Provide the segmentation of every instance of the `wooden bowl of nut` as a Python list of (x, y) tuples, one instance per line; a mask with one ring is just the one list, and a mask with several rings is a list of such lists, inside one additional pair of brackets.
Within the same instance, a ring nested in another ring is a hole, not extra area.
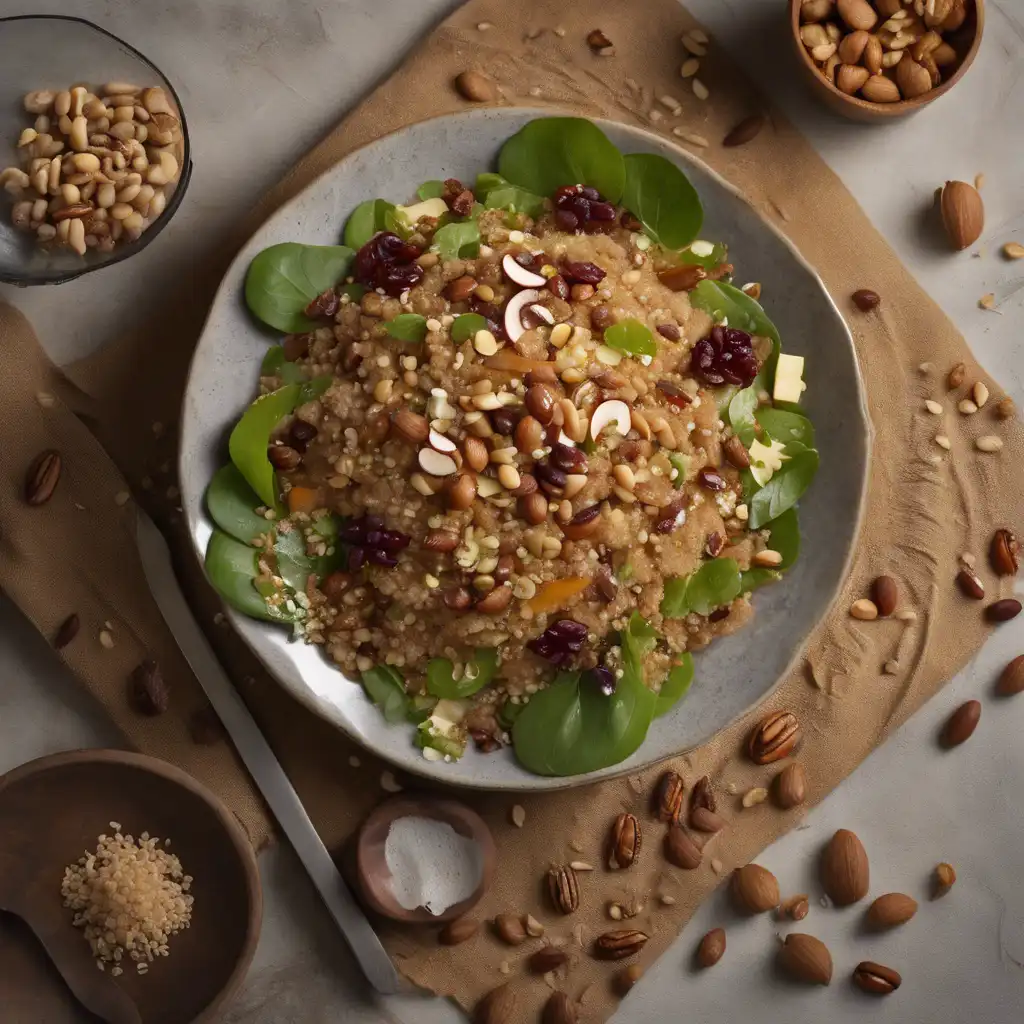
[(919, 110), (953, 88), (973, 62), (980, 45), (984, 23), (984, 0), (789, 0), (789, 15), (798, 61), (809, 87), (834, 111), (855, 121), (870, 122), (900, 117)]

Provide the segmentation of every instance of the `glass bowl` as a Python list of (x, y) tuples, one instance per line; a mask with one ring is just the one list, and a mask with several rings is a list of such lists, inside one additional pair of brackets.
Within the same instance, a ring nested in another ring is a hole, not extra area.
[(190, 143), (184, 112), (174, 87), (149, 59), (113, 34), (83, 19), (54, 15), (0, 18), (0, 168), (25, 166), (16, 144), (22, 131), (33, 124), (34, 116), (26, 112), (22, 100), (27, 93), (39, 90), (61, 91), (80, 83), (96, 89), (106, 82), (125, 81), (144, 87), (162, 87), (180, 119), (182, 140), (178, 145), (180, 173), (175, 183), (165, 186), (166, 207), (136, 241), (119, 242), (109, 253), (90, 248), (83, 257), (66, 247), (42, 247), (33, 233), (16, 230), (11, 222), (11, 207), (15, 197), (0, 189), (0, 281), (21, 286), (62, 283), (128, 258), (149, 245), (173, 217), (185, 194), (192, 170)]

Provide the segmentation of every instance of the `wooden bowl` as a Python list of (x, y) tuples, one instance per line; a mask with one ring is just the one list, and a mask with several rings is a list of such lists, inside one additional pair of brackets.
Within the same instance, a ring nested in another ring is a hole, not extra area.
[(791, 32), (802, 76), (812, 92), (834, 111), (849, 119), (864, 122), (880, 122), (914, 113), (950, 91), (964, 75), (974, 60), (979, 49), (984, 27), (984, 0), (968, 0), (967, 18), (961, 28), (943, 37), (957, 52), (958, 60), (952, 67), (952, 73), (937, 86), (921, 96), (893, 103), (877, 103), (843, 93), (822, 74), (799, 36), (801, 0), (789, 0), (789, 16)]
[[(48, 756), (20, 766), (0, 778), (0, 830), (6, 867), (22, 876), (25, 899), (41, 920), (72, 933), (88, 969), (102, 979), (85, 939), (72, 924), (72, 911), (63, 908), (60, 887), (65, 867), (96, 847), (99, 834), (111, 834), (110, 821), (118, 822), (125, 833), (138, 837), (143, 831), (170, 841), (169, 851), (179, 856), (184, 871), (193, 876), (194, 914), (189, 928), (169, 938), (170, 956), (156, 958), (146, 975), (138, 975), (130, 962), (115, 982), (134, 1002), (145, 1024), (192, 1024), (213, 1019), (242, 982), (256, 948), (261, 923), (262, 901), (256, 858), (246, 834), (233, 815), (212, 793), (178, 768), (153, 758), (118, 750), (80, 750)], [(43, 1021), (96, 1020), (76, 1007), (43, 952), (19, 920), (0, 914), (0, 961), (13, 969), (0, 971), (0, 1019)]]
[[(489, 828), (478, 814), (457, 801), (422, 796), (407, 795), (396, 797), (382, 804), (371, 813), (359, 832), (355, 853), (357, 880), (363, 898), (374, 911), (399, 922), (419, 924), (448, 922), (466, 914), (480, 900), (491, 884), (496, 861), (496, 848)], [(389, 884), (392, 876), (385, 859), (385, 844), (392, 821), (405, 817), (429, 818), (447, 823), (461, 836), (475, 840), (481, 848), (482, 872), (479, 884), (470, 896), (439, 914), (434, 914), (424, 907), (409, 909), (402, 907), (395, 897)]]

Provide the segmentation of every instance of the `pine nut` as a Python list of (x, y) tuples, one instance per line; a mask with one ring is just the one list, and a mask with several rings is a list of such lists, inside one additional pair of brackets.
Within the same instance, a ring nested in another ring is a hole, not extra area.
[(82, 116), (84, 104), (88, 95), (88, 90), (81, 86), (74, 86), (69, 93), (70, 103), (69, 112), (71, 117), (76, 118)]
[(129, 185), (117, 191), (116, 196), (117, 202), (121, 204), (129, 204), (139, 195), (142, 185)]
[(100, 170), (100, 160), (96, 155), (89, 153), (76, 153), (71, 158), (72, 164), (75, 169), (82, 173), (94, 173)]
[(136, 127), (134, 122), (119, 122), (121, 123), (112, 124), (108, 130), (111, 136), (121, 141), (128, 141), (136, 137)]
[(96, 195), (97, 204), (100, 208), (107, 209), (113, 206), (116, 200), (116, 194), (114, 185), (110, 184), (101, 184), (97, 190)]
[(51, 161), (48, 172), (48, 190), (50, 194), (56, 195), (59, 187), (61, 172), (61, 163), (60, 158), (55, 156)]
[(51, 241), (56, 237), (57, 229), (54, 224), (44, 223), (39, 225), (36, 232), (39, 240), (43, 242)]
[(878, 615), (878, 609), (874, 602), (868, 599), (859, 599), (854, 601), (850, 609), (851, 616), (862, 621), (869, 621), (877, 619)]
[(988, 388), (984, 382), (979, 381), (974, 384), (972, 391), (973, 398), (976, 405), (979, 409), (984, 406), (990, 397), (990, 393)]
[(41, 221), (46, 217), (48, 210), (48, 205), (46, 199), (37, 199), (32, 205), (32, 221)]
[(552, 345), (557, 348), (562, 348), (569, 340), (572, 334), (573, 328), (571, 324), (567, 323), (559, 323), (552, 328), (549, 340)]
[(1003, 442), (1002, 438), (996, 435), (984, 435), (977, 438), (975, 442), (975, 446), (979, 451), (989, 453), (997, 452), (1003, 448)]
[(130, 122), (134, 120), (134, 106), (115, 106), (112, 121), (115, 124), (123, 122)]
[(56, 94), (53, 103), (53, 113), (58, 117), (68, 115), (71, 108), (71, 95), (69, 91), (65, 90)]
[(773, 568), (782, 564), (783, 556), (780, 552), (769, 549), (765, 549), (755, 554), (752, 560), (753, 564), (759, 567), (764, 567)]
[(139, 211), (146, 209), (149, 205), (155, 195), (155, 191), (151, 185), (147, 184), (141, 187), (138, 193), (132, 201), (132, 205)]
[(38, 90), (26, 94), (23, 100), (23, 105), (26, 112), (33, 114), (42, 115), (46, 113), (54, 103), (55, 97), (55, 92), (48, 90)]
[(123, 229), (133, 240), (139, 237), (145, 228), (145, 222), (141, 213), (136, 211), (122, 221)]
[(616, 464), (612, 469), (612, 475), (616, 482), (622, 487), (628, 491), (632, 492), (635, 486), (635, 476), (632, 470), (628, 465), (622, 464)]
[(129, 83), (121, 82), (114, 82), (105, 84), (100, 91), (104, 96), (117, 95), (127, 95), (136, 96), (142, 91), (141, 87)]
[(73, 218), (70, 223), (69, 234), (69, 244), (74, 251), (80, 255), (84, 255), (86, 251), (84, 224), (80, 218)]
[(128, 218), (134, 211), (132, 207), (126, 203), (116, 203), (109, 210), (110, 216), (117, 221), (122, 221)]
[(135, 128), (134, 137), (136, 141), (144, 143), (148, 138), (148, 125), (135, 123)]
[(500, 465), (497, 473), (499, 482), (508, 490), (514, 490), (520, 486), (521, 478), (519, 473), (515, 466), (511, 465)]
[(81, 190), (76, 186), (71, 184), (65, 183), (59, 189), (61, 196), (65, 204), (69, 206), (79, 203), (81, 199)]

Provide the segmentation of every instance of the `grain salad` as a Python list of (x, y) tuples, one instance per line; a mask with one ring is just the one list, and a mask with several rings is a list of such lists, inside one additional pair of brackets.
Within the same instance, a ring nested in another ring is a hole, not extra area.
[[(206, 567), (217, 584), (229, 555), (251, 567), (243, 611), (290, 622), (296, 635), (321, 646), (345, 674), (358, 677), (389, 720), (410, 719), (427, 759), (458, 758), (470, 738), (484, 752), (511, 744), (526, 767), (545, 774), (572, 774), (618, 762), (641, 742), (651, 721), (683, 696), (693, 675), (691, 652), (741, 627), (752, 614), (750, 594), (791, 563), (796, 500), (818, 464), (809, 422), (794, 409), (802, 390), (803, 359), (779, 354), (776, 331), (755, 301), (732, 284), (725, 246), (692, 238), (672, 247), (681, 227), (650, 212), (657, 203), (611, 199), (591, 183), (570, 182), (544, 192), (486, 173), (471, 186), (455, 179), (426, 183), (409, 207), (372, 200), (355, 211), (344, 233), (352, 254), (344, 270), (301, 308), (301, 326), (279, 303), (274, 273), (291, 281), (333, 255), (266, 249), (251, 265), (246, 292), (250, 308), (287, 335), (263, 362), (260, 397), (231, 435), (232, 462), (211, 483), (207, 506), (224, 535), (211, 544)], [(536, 749), (575, 712), (605, 722), (564, 756)], [(241, 525), (224, 512), (230, 494), (257, 518)], [(788, 497), (774, 495), (789, 473)], [(691, 201), (680, 183), (678, 204)]]

